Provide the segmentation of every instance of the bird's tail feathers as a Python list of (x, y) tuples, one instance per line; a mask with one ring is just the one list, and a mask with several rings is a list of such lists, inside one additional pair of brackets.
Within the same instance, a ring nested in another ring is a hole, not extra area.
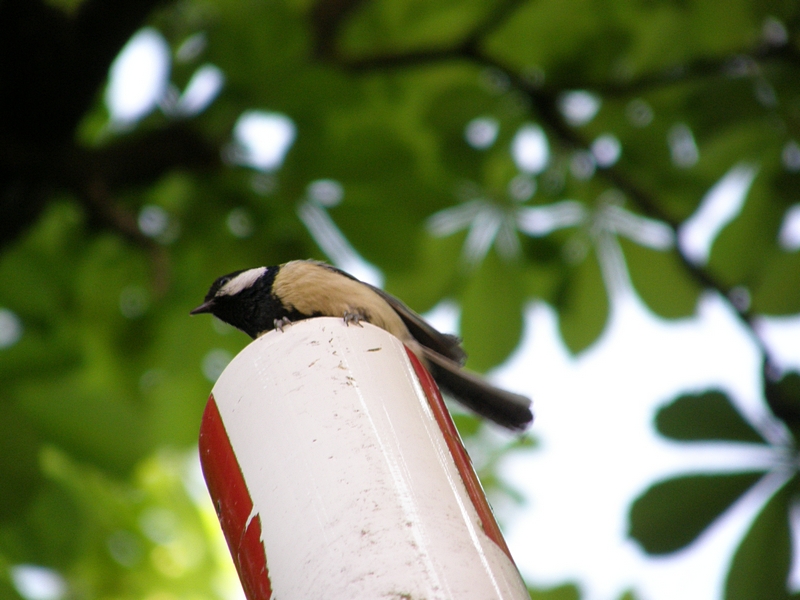
[(448, 393), (472, 411), (501, 425), (514, 430), (524, 430), (533, 420), (533, 414), (531, 410), (531, 400), (525, 396), (497, 388), (478, 376), (460, 368), (459, 364), (423, 346), (422, 353), (434, 378), (442, 390)]

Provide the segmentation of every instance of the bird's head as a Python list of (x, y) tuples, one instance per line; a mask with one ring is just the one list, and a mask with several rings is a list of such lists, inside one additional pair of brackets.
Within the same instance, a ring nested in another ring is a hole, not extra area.
[(191, 311), (190, 314), (210, 313), (225, 322), (245, 332), (253, 338), (274, 327), (274, 320), (281, 315), (275, 314), (280, 308), (280, 304), (272, 295), (272, 284), (279, 267), (258, 267), (233, 272), (216, 279), (211, 286), (202, 304)]

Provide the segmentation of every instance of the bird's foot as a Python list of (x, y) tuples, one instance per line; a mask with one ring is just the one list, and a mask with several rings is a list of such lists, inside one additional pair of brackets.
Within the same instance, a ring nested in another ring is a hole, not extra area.
[(366, 320), (363, 314), (357, 313), (345, 312), (343, 316), (344, 321), (345, 325), (349, 326), (352, 322), (362, 328), (361, 321)]
[(283, 332), (285, 327), (293, 323), (285, 316), (274, 320), (274, 326), (278, 331)]

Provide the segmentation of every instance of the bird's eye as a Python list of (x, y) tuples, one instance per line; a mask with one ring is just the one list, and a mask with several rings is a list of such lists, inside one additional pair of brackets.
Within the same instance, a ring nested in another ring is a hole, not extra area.
[(229, 276), (225, 276), (218, 279), (215, 283), (211, 292), (216, 296), (220, 296), (226, 284), (230, 283), (231, 277)]

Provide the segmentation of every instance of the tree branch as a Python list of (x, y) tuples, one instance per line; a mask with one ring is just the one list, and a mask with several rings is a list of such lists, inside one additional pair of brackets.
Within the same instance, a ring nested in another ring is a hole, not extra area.
[(795, 47), (787, 44), (779, 46), (763, 44), (755, 48), (745, 48), (722, 57), (702, 58), (685, 65), (676, 65), (658, 72), (644, 74), (625, 82), (616, 82), (576, 83), (574, 89), (591, 89), (605, 96), (615, 97), (640, 94), (672, 84), (721, 77), (736, 77), (757, 76), (763, 63), (788, 63), (800, 67), (800, 54)]
[(169, 288), (170, 274), (170, 265), (169, 256), (165, 248), (154, 240), (141, 232), (136, 214), (125, 206), (114, 199), (108, 189), (98, 180), (85, 185), (82, 193), (78, 196), (89, 216), (90, 222), (98, 224), (100, 228), (113, 231), (134, 245), (139, 247), (146, 251), (150, 256), (152, 288), (156, 297), (162, 297)]
[[(484, 37), (503, 25), (526, 0), (502, 0), (493, 7), (485, 19), (479, 22), (458, 46), (447, 48), (432, 48), (367, 57), (346, 58), (339, 53), (335, 44), (336, 40), (326, 37), (323, 42), (317, 39), (317, 47), (322, 43), (326, 50), (325, 57), (332, 59), (341, 67), (354, 71), (410, 67), (420, 64), (427, 64), (435, 61), (471, 59)], [(322, 9), (332, 5), (347, 4), (347, 10), (337, 13), (336, 28), (340, 28), (343, 20), (364, 0), (324, 0), (315, 5), (313, 12), (315, 29), (319, 29), (316, 16)], [(334, 32), (334, 28), (328, 27), (325, 31), (326, 36)]]
[(110, 66), (122, 48), (137, 30), (141, 28), (150, 14), (157, 8), (167, 4), (170, 0), (83, 0), (76, 14), (69, 24), (70, 28), (71, 53), (75, 67), (75, 79), (71, 85), (76, 86), (75, 93), (71, 95), (73, 107), (72, 117), (76, 125), (89, 108), (96, 97), (97, 91), (106, 80)]
[(362, 4), (365, 0), (320, 0), (312, 8), (310, 15), (314, 38), (314, 56), (319, 59), (330, 59), (335, 57), (336, 49), (336, 42), (340, 27), (347, 17)]
[(482, 43), (485, 37), (496, 31), (512, 17), (519, 7), (526, 3), (529, 0), (500, 0), (491, 10), (487, 17), (478, 23), (466, 38), (464, 45), (465, 48), (469, 48), (476, 47)]
[(216, 170), (222, 165), (219, 148), (221, 144), (207, 140), (182, 120), (159, 129), (135, 133), (121, 138), (106, 146), (95, 149), (74, 148), (71, 153), (63, 162), (63, 170), (59, 175), (59, 181), (73, 191), (80, 192), (85, 181), (102, 181), (104, 186), (111, 191), (151, 184), (164, 174), (176, 170), (185, 170), (195, 172), (204, 172)]
[[(558, 109), (557, 102), (558, 97), (555, 93), (537, 88), (528, 83), (513, 70), (486, 55), (477, 52), (473, 58), (480, 63), (500, 70), (507, 75), (513, 86), (527, 95), (537, 112), (541, 121), (559, 140), (563, 144), (574, 149), (587, 150), (591, 144), (579, 132), (568, 125)], [(676, 251), (686, 272), (702, 287), (714, 290), (719, 293), (749, 331), (754, 342), (767, 362), (771, 362), (769, 350), (760, 336), (756, 324), (756, 315), (752, 313), (748, 307), (741, 306), (735, 302), (732, 293), (736, 286), (724, 283), (706, 269), (691, 261), (676, 243)], [(653, 195), (633, 181), (618, 167), (612, 166), (600, 170), (599, 174), (621, 191), (645, 214), (668, 225), (677, 239), (680, 222), (664, 210)]]
[[(466, 61), (499, 70), (507, 76), (512, 86), (526, 95), (542, 124), (567, 148), (587, 150), (590, 144), (578, 131), (568, 125), (558, 107), (559, 90), (532, 85), (513, 68), (486, 54), (481, 48), (483, 40), (507, 19), (520, 4), (519, 0), (510, 0), (500, 4), (463, 42), (448, 48), (424, 49), (357, 58), (346, 58), (335, 52), (336, 61), (342, 68), (362, 72), (373, 70), (407, 68), (448, 61)], [(713, 77), (736, 73), (735, 69), (747, 68), (750, 61), (785, 61), (800, 65), (800, 52), (791, 45), (774, 46), (763, 45), (728, 57), (698, 60), (689, 65), (660, 73), (646, 75), (625, 83), (577, 83), (567, 89), (592, 89), (606, 95), (632, 95), (653, 87), (694, 79)], [(723, 282), (706, 269), (690, 261), (680, 248), (675, 248), (686, 271), (701, 287), (717, 291), (729, 305), (750, 333), (753, 340), (768, 364), (771, 360), (769, 350), (759, 335), (755, 322), (756, 316), (748, 308), (738, 305), (731, 296), (735, 286)], [(652, 195), (633, 181), (619, 167), (610, 167), (599, 171), (600, 176), (627, 195), (643, 213), (667, 224), (677, 237), (680, 221), (665, 211)]]

